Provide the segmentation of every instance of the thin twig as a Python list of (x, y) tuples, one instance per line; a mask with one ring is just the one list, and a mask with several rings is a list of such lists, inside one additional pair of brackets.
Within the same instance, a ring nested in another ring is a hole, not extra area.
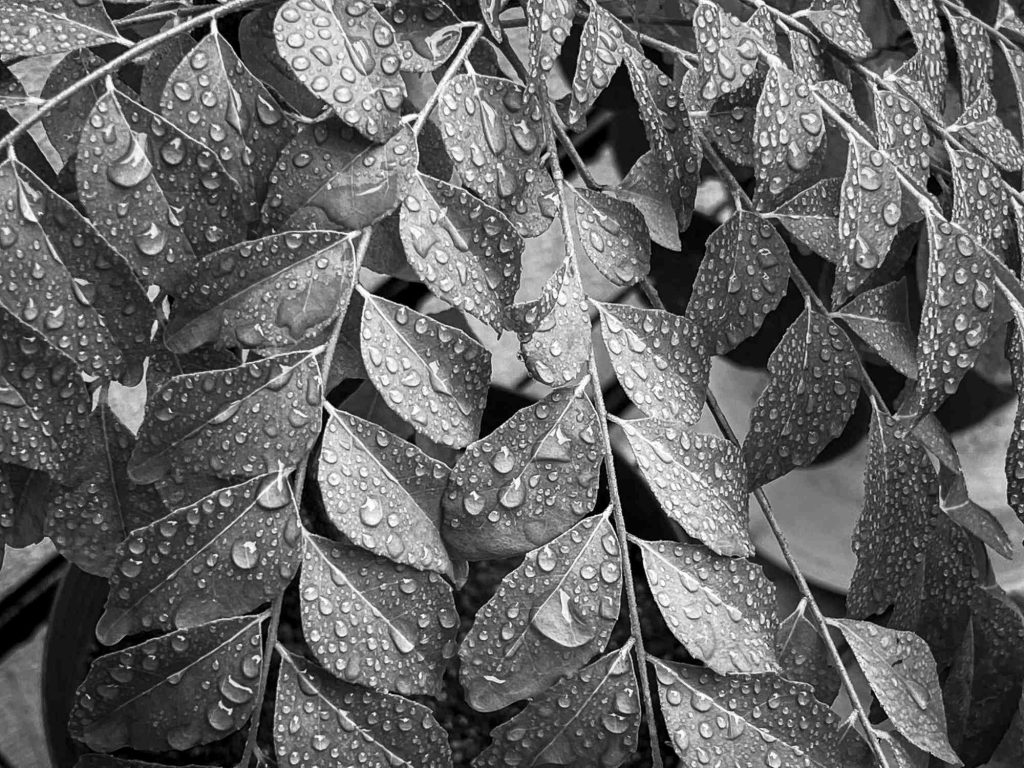
[(416, 119), (411, 128), (413, 134), (418, 136), (430, 114), (450, 82), (466, 62), (473, 49), (485, 31), (484, 24), (476, 23), (469, 37), (451, 62), (435, 89), (419, 112)]

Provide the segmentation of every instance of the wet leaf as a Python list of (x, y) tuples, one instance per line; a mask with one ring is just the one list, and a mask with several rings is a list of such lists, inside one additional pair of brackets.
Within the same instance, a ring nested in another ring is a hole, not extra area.
[(380, 11), (386, 22), (393, 28), (402, 57), (401, 70), (408, 72), (432, 72), (451, 57), (458, 46), (461, 34), (460, 20), (444, 0), (394, 0)]
[(702, 332), (708, 347), (717, 354), (725, 354), (758, 332), (768, 313), (775, 309), (786, 294), (789, 276), (788, 248), (772, 224), (755, 212), (738, 211), (707, 238), (704, 257), (694, 283), (686, 315)]
[(328, 518), (349, 541), (382, 557), (420, 569), (434, 571), (451, 576), (454, 569), (440, 534), (441, 498), (448, 480), (449, 468), (378, 425), (344, 412), (332, 411), (323, 439), (318, 472), (318, 481)]
[(389, 407), (421, 433), (444, 445), (456, 448), (465, 447), (477, 437), (490, 379), (490, 353), (466, 333), (396, 303), (364, 293), (365, 302), (361, 322), (361, 347), (363, 362), (369, 377)]
[(896, 5), (912, 36), (917, 52), (893, 74), (889, 76), (903, 86), (918, 104), (923, 104), (933, 117), (941, 120), (945, 103), (944, 90), (948, 77), (945, 53), (944, 36), (935, 5), (931, 0), (894, 0)]
[(197, 42), (190, 36), (183, 34), (169, 38), (152, 50), (145, 61), (141, 78), (138, 101), (151, 111), (159, 114), (160, 100), (169, 77), (180, 62)]
[(46, 518), (48, 509), (60, 488), (46, 473), (11, 464), (0, 464), (0, 544), (16, 548), (27, 547), (40, 542), (46, 534)]
[(319, 662), (337, 678), (378, 690), (396, 691), (404, 695), (422, 694), (438, 696), (446, 660), (454, 654), (458, 620), (450, 586), (437, 573), (420, 571), (386, 560), (358, 548), (310, 534), (306, 538), (300, 585), (302, 627), (307, 644)]
[(17, 57), (59, 53), (82, 48), (114, 43), (126, 45), (130, 43), (117, 33), (100, 0), (5, 0), (0, 25), (0, 59), (5, 61)]
[[(62, 163), (66, 163), (77, 153), (80, 133), (96, 102), (107, 89), (100, 81), (83, 88), (71, 97), (59, 103), (42, 121), (49, 142), (59, 156)], [(90, 51), (82, 49), (70, 52), (50, 71), (40, 94), (40, 99), (50, 99), (106, 63)]]
[(1010, 439), (1007, 449), (1004, 466), (1004, 472), (1007, 482), (1007, 502), (1019, 518), (1024, 522), (1024, 338), (1021, 324), (1024, 319), (1018, 314), (1014, 319), (1012, 328), (1007, 337), (1006, 354), (1009, 365), (1013, 386), (1017, 399), (1017, 407)]
[(961, 103), (966, 108), (973, 104), (980, 98), (991, 97), (991, 83), (994, 77), (993, 54), (985, 24), (969, 14), (956, 13), (943, 5), (945, 16), (950, 27), (959, 65)]
[(832, 702), (838, 694), (841, 686), (840, 677), (831, 660), (825, 643), (812, 619), (807, 617), (807, 601), (804, 597), (795, 609), (780, 625), (776, 638), (776, 651), (782, 674), (786, 679), (809, 685), (814, 689), (816, 698), (825, 702)]
[(460, 649), (460, 680), (470, 707), (487, 712), (498, 710), (516, 701), (542, 693), (562, 677), (572, 673), (605, 648), (618, 616), (621, 590), (621, 560), (618, 544), (607, 515), (589, 517), (547, 544), (528, 553), (522, 564), (504, 578), (493, 596), (480, 610)]
[(301, 544), (297, 505), (285, 476), (273, 473), (209, 495), (197, 503), (177, 509), (158, 520), (131, 532), (117, 548), (117, 562), (110, 579), (110, 588), (104, 612), (96, 627), (96, 635), (105, 645), (113, 645), (131, 633), (154, 630), (185, 629), (254, 609), (274, 598), (288, 585), (298, 568)]
[(236, 368), (175, 376), (150, 395), (147, 410), (129, 466), (129, 475), (135, 483), (151, 483), (177, 470), (226, 478), (264, 474), (297, 465), (313, 444), (320, 432), (319, 412), (323, 398), (319, 367), (313, 353), (290, 353), (262, 359)]
[(838, 235), (838, 221), (840, 209), (842, 179), (836, 178), (826, 178), (818, 181), (780, 205), (766, 217), (780, 221), (791, 236), (804, 246), (828, 261), (839, 264), (841, 247)]
[(507, 218), (499, 211), (459, 187), (423, 174), (416, 174), (403, 200), (400, 216), (400, 234), (407, 260), (420, 278), (436, 295), (458, 308), (479, 318), (497, 330), (501, 330), (506, 309), (512, 302), (519, 285), (524, 242)]
[(1002, 169), (1012, 173), (1020, 170), (1024, 163), (1024, 155), (1017, 140), (997, 115), (997, 103), (992, 93), (985, 93), (974, 101), (949, 128), (949, 133), (964, 138), (984, 157), (994, 163)]
[(473, 193), (505, 214), (524, 238), (538, 236), (547, 230), (558, 209), (558, 199), (554, 184), (541, 157), (545, 151), (545, 114), (539, 97), (530, 98), (522, 86), (501, 78), (464, 74), (452, 79), (439, 102), (437, 114), (445, 146), (465, 186)]
[(469, 446), (456, 463), (444, 499), (444, 540), (460, 556), (470, 560), (490, 559), (523, 553), (550, 541), (593, 510), (597, 490), (596, 483), (602, 459), (596, 412), (581, 387), (558, 389), (537, 403), (522, 409), (489, 435)]
[(335, 679), (313, 664), (290, 654), (283, 654), (278, 678), (274, 721), (274, 742), (279, 763), (304, 768), (324, 765), (324, 758), (340, 764), (358, 764), (367, 768), (387, 768), (420, 764), (440, 767), (451, 766), (451, 753), (446, 734), (427, 707), (396, 695), (373, 691)]
[(901, 279), (864, 292), (831, 314), (831, 318), (840, 320), (896, 370), (908, 378), (913, 379), (917, 378), (917, 365), (915, 355), (916, 339), (910, 325), (905, 277)]
[(1003, 526), (993, 513), (973, 501), (969, 496), (964, 474), (951, 471), (941, 464), (939, 470), (939, 502), (941, 510), (958, 525), (986, 544), (1003, 557), (1009, 560), (1013, 558), (1013, 546)]
[(738, 91), (755, 72), (759, 53), (758, 43), (762, 41), (759, 33), (713, 2), (702, 0), (694, 12), (693, 22), (699, 61), (699, 72), (698, 93), (705, 102), (710, 104), (724, 95)]
[(587, 7), (589, 11), (581, 33), (578, 57), (571, 87), (571, 96), (566, 115), (569, 125), (576, 124), (584, 119), (600, 95), (609, 84), (613, 75), (622, 62), (624, 41), (623, 27), (610, 13), (594, 2)]
[(556, 64), (562, 47), (569, 35), (576, 9), (576, 0), (523, 0), (523, 10), (526, 18), (528, 31), (528, 72), (535, 84), (531, 84), (531, 89), (536, 89), (542, 96), (546, 94), (546, 78)]
[(775, 653), (775, 637), (778, 630), (774, 585), (764, 576), (760, 567), (742, 558), (721, 557), (707, 552), (703, 547), (665, 541), (651, 542), (636, 540), (642, 551), (644, 567), (653, 596), (669, 629), (692, 655), (720, 674), (743, 674), (778, 671), (779, 665)]
[(645, 413), (656, 418), (692, 424), (698, 420), (703, 408), (710, 367), (710, 356), (700, 329), (687, 318), (659, 309), (643, 309), (620, 305), (595, 302), (600, 311), (602, 335), (620, 384), (632, 402)]
[(679, 236), (679, 224), (669, 196), (665, 194), (664, 179), (657, 155), (652, 151), (648, 151), (637, 160), (625, 178), (618, 186), (608, 190), (609, 194), (633, 205), (642, 213), (647, 226), (651, 240), (670, 250), (678, 251), (682, 248)]
[(238, 31), (239, 55), (250, 72), (268, 86), (289, 106), (302, 115), (314, 118), (324, 110), (324, 103), (301, 83), (288, 64), (278, 51), (274, 28), (275, 19), (280, 6), (276, 4), (253, 10), (246, 14), (239, 23)]
[(866, 678), (893, 725), (914, 745), (954, 765), (962, 765), (948, 742), (943, 704), (934, 660), (925, 642), (912, 633), (889, 629), (867, 622), (848, 619), (828, 619), (829, 625), (839, 630), (849, 644)]
[[(877, 145), (903, 174), (915, 183), (919, 189), (926, 189), (930, 168), (929, 150), (932, 145), (931, 135), (920, 108), (912, 101), (900, 94), (872, 86), (871, 91), (878, 141)], [(902, 202), (904, 223), (908, 223), (919, 220), (922, 216), (916, 200), (909, 194), (904, 194)]]
[(805, 15), (807, 21), (820, 31), (828, 40), (855, 59), (863, 59), (871, 54), (873, 47), (860, 22), (861, 9), (857, 0), (814, 0)]
[(860, 390), (856, 352), (846, 334), (825, 316), (808, 307), (790, 327), (768, 361), (769, 381), (751, 412), (751, 427), (743, 446), (744, 457), (750, 472), (749, 488), (756, 488), (812, 461), (830, 441), (841, 434), (854, 410)]
[[(753, 167), (755, 160), (754, 128), (758, 100), (763, 89), (767, 68), (764, 64), (759, 64), (754, 75), (750, 77), (736, 90), (722, 95), (710, 104), (699, 100), (694, 107), (706, 112), (706, 123), (703, 129), (704, 134), (714, 142), (724, 157), (742, 166)], [(697, 71), (693, 70), (692, 82), (684, 79), (684, 87), (697, 87)]]
[(345, 307), (354, 283), (354, 253), (351, 236), (330, 232), (285, 232), (257, 240), (243, 242), (213, 253), (201, 259), (179, 299), (174, 303), (172, 315), (165, 332), (165, 343), (172, 352), (184, 353), (209, 342), (219, 346), (263, 349), (290, 346), (315, 338)]
[(628, 286), (642, 281), (650, 271), (650, 237), (642, 214), (634, 205), (598, 191), (573, 187), (574, 219), (578, 233), (578, 239), (583, 251), (590, 260), (609, 281), (617, 285)]
[(687, 431), (676, 422), (647, 419), (618, 422), (625, 433), (643, 476), (669, 518), (678, 523), (690, 536), (701, 541), (717, 554), (729, 556), (751, 556), (754, 552), (748, 530), (747, 471), (740, 449), (729, 441), (710, 435)]
[(635, 751), (641, 715), (637, 681), (630, 656), (631, 643), (604, 656), (578, 672), (566, 677), (533, 700), (523, 711), (491, 732), (491, 745), (473, 761), (474, 768), (498, 768), (513, 763), (525, 766), (557, 765), (572, 768), (589, 768), (596, 765), (606, 768), (617, 768)]
[(262, 615), (220, 620), (191, 629), (172, 632), (97, 658), (78, 690), (70, 718), (69, 733), (95, 750), (109, 752), (124, 747), (149, 751), (182, 750), (219, 740), (246, 724), (256, 702), (254, 694), (263, 658), (261, 643)]

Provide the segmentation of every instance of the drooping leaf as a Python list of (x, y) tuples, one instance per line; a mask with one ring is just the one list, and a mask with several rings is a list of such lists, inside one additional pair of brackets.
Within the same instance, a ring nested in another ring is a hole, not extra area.
[(459, 556), (472, 560), (506, 557), (526, 552), (550, 541), (592, 511), (596, 496), (596, 482), (603, 454), (598, 446), (598, 417), (582, 387), (558, 389), (539, 402), (520, 410), (488, 436), (469, 446), (454, 467), (444, 499), (444, 540)]
[(712, 436), (688, 431), (675, 422), (652, 419), (619, 421), (637, 460), (637, 464), (653, 493), (670, 519), (674, 520), (691, 536), (701, 541), (716, 553), (725, 556), (751, 556), (754, 551), (748, 532), (747, 470), (739, 448), (729, 441)]
[(589, 259), (608, 280), (618, 285), (628, 286), (642, 281), (650, 271), (650, 237), (642, 213), (632, 204), (595, 190), (573, 188), (574, 218), (578, 233), (578, 239), (582, 249)]
[(991, 96), (991, 83), (994, 77), (993, 52), (984, 23), (970, 15), (953, 12), (950, 8), (943, 6), (957, 53), (960, 81), (961, 103), (966, 108), (973, 104), (980, 98)]
[(789, 275), (788, 248), (772, 224), (755, 212), (738, 211), (707, 238), (704, 257), (694, 283), (686, 315), (703, 333), (707, 346), (717, 354), (725, 354), (758, 332), (768, 313), (776, 308), (786, 293)]
[(536, 89), (542, 97), (546, 94), (546, 77), (556, 64), (563, 45), (569, 36), (576, 9), (576, 0), (524, 0), (523, 7), (528, 29), (528, 72), (535, 82), (531, 87)]
[(647, 225), (651, 240), (670, 250), (676, 251), (681, 250), (678, 221), (669, 196), (664, 193), (664, 180), (657, 155), (652, 151), (648, 151), (637, 160), (625, 178), (618, 186), (608, 190), (609, 194), (619, 199), (632, 204), (641, 212)]
[[(926, 189), (930, 168), (929, 148), (932, 144), (931, 134), (920, 108), (905, 96), (888, 89), (883, 89), (872, 86), (871, 90), (878, 146), (902, 173), (915, 183), (922, 190)], [(911, 194), (904, 194), (902, 199), (903, 221), (908, 223), (919, 220), (922, 216), (917, 202)]]
[(934, 660), (925, 642), (912, 633), (889, 629), (867, 622), (848, 619), (828, 619), (830, 626), (837, 628), (849, 644), (866, 678), (893, 725), (914, 745), (954, 765), (962, 764), (948, 743), (945, 714)]
[(440, 535), (441, 500), (449, 475), (448, 467), (425, 454), (416, 447), (373, 423), (344, 412), (332, 411), (323, 439), (318, 472), (318, 480), (328, 518), (349, 541), (382, 557), (417, 568), (451, 575), (453, 566)]
[(804, 597), (795, 609), (780, 625), (776, 638), (776, 651), (782, 676), (789, 680), (810, 685), (814, 690), (816, 698), (825, 702), (833, 702), (841, 686), (840, 674), (833, 665), (823, 639), (814, 623), (806, 616), (807, 602)]
[(545, 150), (545, 116), (540, 98), (529, 98), (523, 87), (505, 79), (463, 73), (453, 78), (439, 101), (438, 117), (444, 143), (464, 185), (476, 195), (505, 214), (523, 237), (535, 237), (547, 230), (558, 209), (558, 198), (553, 181), (542, 159)]
[(766, 217), (779, 220), (793, 238), (823, 258), (834, 263), (839, 264), (841, 247), (838, 235), (838, 222), (841, 200), (841, 179), (830, 177), (818, 181), (781, 204)]
[[(98, 99), (105, 93), (106, 87), (99, 81), (81, 89), (71, 97), (59, 103), (42, 121), (48, 140), (64, 164), (77, 153), (81, 130)], [(70, 52), (51, 70), (40, 93), (40, 98), (45, 100), (53, 97), (104, 64), (103, 60), (89, 50), (82, 49)]]
[(400, 216), (400, 235), (408, 262), (427, 286), (442, 299), (482, 320), (498, 331), (502, 328), (505, 310), (511, 304), (519, 285), (524, 242), (504, 214), (459, 187), (423, 174), (416, 174), (403, 199)]
[(150, 51), (144, 65), (139, 90), (139, 102), (152, 112), (159, 113), (161, 98), (168, 80), (176, 67), (197, 42), (189, 35), (181, 34), (169, 38)]
[(915, 102), (922, 104), (933, 117), (941, 120), (945, 103), (944, 90), (948, 77), (945, 53), (944, 36), (933, 0), (894, 0), (896, 5), (912, 36), (917, 52), (890, 76), (909, 92)]
[(870, 55), (873, 47), (860, 22), (861, 9), (857, 0), (814, 0), (804, 17), (831, 42), (855, 59), (861, 59)]
[(245, 725), (255, 705), (255, 690), (263, 660), (260, 626), (263, 615), (220, 620), (191, 629), (172, 632), (97, 658), (77, 692), (69, 723), (69, 733), (96, 751), (109, 752), (124, 747), (149, 751), (184, 750), (220, 739)]
[(395, 0), (381, 11), (386, 21), (394, 30), (402, 58), (401, 69), (407, 72), (432, 72), (450, 58), (457, 48), (460, 38), (460, 20), (444, 0)]
[(477, 437), (490, 379), (490, 353), (466, 333), (396, 303), (365, 293), (361, 326), (361, 349), (363, 362), (369, 377), (390, 408), (420, 432), (440, 443), (455, 448), (465, 447)]
[(775, 653), (775, 637), (778, 630), (774, 585), (764, 576), (760, 567), (744, 559), (717, 556), (708, 552), (702, 547), (665, 541), (651, 542), (636, 540), (642, 551), (644, 567), (653, 596), (670, 630), (692, 655), (720, 674), (748, 674), (779, 671), (779, 666)]
[(951, 520), (983, 542), (1007, 560), (1013, 559), (1013, 546), (1003, 526), (993, 513), (976, 503), (970, 498), (963, 472), (953, 472), (940, 463), (939, 472), (939, 507)]
[(568, 768), (586, 768), (597, 765), (607, 768), (618, 768), (636, 748), (641, 715), (637, 680), (630, 656), (631, 642), (619, 650), (606, 654), (578, 672), (568, 676), (538, 696), (520, 713), (491, 732), (491, 745), (473, 761), (474, 768), (503, 768), (510, 763), (525, 766), (562, 766)]
[(460, 647), (460, 680), (469, 704), (479, 711), (495, 711), (521, 699), (537, 695), (605, 649), (618, 615), (621, 590), (621, 563), (619, 547), (607, 515), (589, 517), (549, 543), (528, 553), (522, 564), (504, 578), (491, 599), (478, 612), (473, 625)]
[(304, 768), (323, 766), (325, 758), (338, 765), (358, 764), (366, 768), (393, 768), (399, 766), (427, 765), (438, 768), (450, 767), (452, 758), (446, 734), (427, 707), (396, 695), (374, 691), (336, 679), (318, 667), (289, 653), (283, 655), (279, 674), (274, 712), (274, 741), (277, 757), (281, 764)]
[(566, 115), (568, 124), (573, 125), (583, 120), (600, 95), (609, 84), (613, 75), (622, 62), (623, 53), (622, 49), (625, 44), (623, 27), (610, 13), (596, 3), (588, 5), (589, 12), (581, 33), (578, 57), (571, 87), (571, 95)]
[(274, 28), (275, 19), (280, 6), (274, 4), (252, 10), (243, 17), (238, 27), (239, 56), (251, 73), (268, 86), (299, 114), (315, 118), (324, 108), (324, 103), (299, 81), (298, 77), (278, 51)]
[(221, 490), (131, 532), (118, 547), (105, 608), (95, 631), (102, 643), (112, 645), (132, 632), (191, 628), (210, 621), (237, 615), (271, 600), (290, 582), (299, 565), (301, 542), (297, 506), (285, 475), (275, 474), (254, 478), (240, 485)]
[(917, 366), (915, 357), (916, 339), (910, 326), (905, 277), (895, 282), (888, 283), (860, 294), (831, 314), (831, 318), (840, 320), (896, 370), (908, 378), (915, 379), (917, 375)]
[(436, 572), (420, 571), (386, 560), (358, 548), (311, 534), (306, 536), (300, 585), (302, 627), (307, 644), (321, 665), (339, 679), (371, 688), (393, 691), (406, 695), (439, 693), (445, 663), (454, 653), (458, 620), (450, 586)]
[(856, 352), (848, 337), (835, 323), (808, 306), (803, 313), (790, 327), (768, 361), (769, 381), (751, 412), (751, 427), (743, 446), (744, 457), (750, 473), (749, 488), (756, 488), (812, 461), (828, 443), (842, 432), (854, 409), (860, 390)]
[(210, 254), (202, 259), (173, 307), (173, 313), (165, 331), (165, 343), (172, 352), (185, 353), (207, 343), (215, 343), (219, 346), (265, 349), (278, 347), (286, 348), (315, 338), (345, 307), (355, 281), (354, 254), (351, 237), (340, 233), (292, 231), (240, 243)]
[(727, 746), (730, 759), (741, 766), (807, 766), (811, 768), (829, 768), (842, 765), (842, 743), (838, 729), (839, 719), (827, 706), (816, 699), (810, 686), (784, 679), (775, 674), (731, 675), (723, 676), (701, 667), (652, 659), (657, 677), (662, 710), (673, 747), (686, 768), (697, 768), (705, 764), (701, 758)]
[(129, 466), (129, 475), (136, 483), (151, 483), (177, 470), (225, 478), (260, 475), (297, 465), (316, 440), (320, 430), (319, 413), (323, 397), (319, 367), (312, 352), (271, 356), (235, 368), (174, 376), (149, 395), (149, 404)]
[(117, 33), (100, 0), (5, 0), (0, 28), (0, 58), (5, 61), (16, 57), (61, 53), (81, 48), (111, 44), (131, 44)]
[(643, 309), (620, 305), (595, 302), (600, 310), (602, 335), (620, 384), (634, 404), (647, 414), (655, 418), (692, 424), (700, 417), (704, 402), (710, 368), (710, 356), (701, 330), (687, 318), (660, 309)]
[(984, 157), (994, 163), (1001, 169), (1011, 173), (1019, 171), (1024, 164), (1024, 154), (1017, 140), (997, 115), (997, 103), (992, 93), (986, 93), (975, 100), (948, 129), (950, 134), (964, 139)]
[(737, 92), (754, 73), (759, 53), (759, 34), (715, 3), (702, 0), (694, 12), (693, 22), (701, 76), (698, 80), (697, 90), (701, 98), (708, 104), (727, 94)]

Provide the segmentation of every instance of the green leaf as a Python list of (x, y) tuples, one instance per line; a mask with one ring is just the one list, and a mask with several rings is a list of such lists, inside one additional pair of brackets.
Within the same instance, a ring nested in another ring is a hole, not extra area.
[(602, 458), (596, 412), (581, 387), (555, 390), (541, 401), (518, 411), (495, 431), (468, 447), (453, 469), (444, 500), (444, 540), (460, 556), (470, 560), (490, 559), (523, 553), (550, 541), (593, 510), (597, 490), (596, 483)]
[(917, 52), (889, 77), (905, 88), (914, 101), (923, 105), (932, 116), (941, 121), (945, 103), (944, 92), (948, 77), (945, 53), (944, 36), (935, 5), (932, 0), (894, 0), (912, 36)]
[(399, 766), (427, 765), (438, 768), (451, 767), (452, 757), (446, 734), (427, 707), (396, 695), (373, 691), (332, 678), (318, 667), (286, 652), (280, 666), (274, 713), (274, 741), (276, 753), (281, 765), (310, 768), (324, 765), (324, 758), (338, 765), (358, 764), (366, 768), (395, 768)]
[(5, 61), (19, 57), (61, 53), (81, 48), (111, 44), (129, 44), (115, 29), (100, 0), (5, 0), (3, 23), (0, 27), (0, 59)]
[(789, 680), (810, 685), (818, 699), (825, 702), (832, 702), (838, 694), (841, 686), (840, 674), (833, 665), (825, 643), (816, 625), (806, 615), (807, 600), (803, 597), (793, 612), (780, 624), (776, 637), (776, 652), (783, 677)]
[(402, 58), (401, 69), (406, 72), (432, 72), (449, 59), (456, 49), (461, 38), (460, 20), (444, 0), (395, 0), (380, 10), (385, 20), (394, 30)]
[(826, 317), (808, 306), (803, 313), (790, 327), (768, 360), (769, 382), (759, 397), (751, 413), (751, 427), (743, 446), (744, 457), (750, 471), (749, 488), (756, 488), (810, 462), (835, 438), (841, 434), (854, 410), (860, 390), (856, 351), (846, 334)]
[(124, 747), (149, 751), (184, 750), (221, 739), (244, 725), (257, 704), (254, 694), (263, 660), (260, 626), (263, 615), (220, 620), (188, 630), (172, 632), (96, 658), (77, 692), (69, 723), (69, 734), (97, 751), (108, 752)]
[(587, 517), (567, 532), (527, 554), (522, 564), (504, 578), (492, 597), (479, 611), (460, 648), (460, 681), (469, 704), (478, 711), (491, 712), (540, 693), (605, 649), (619, 612), (621, 589), (621, 559), (618, 544), (607, 515)]
[(574, 219), (578, 234), (578, 240), (586, 256), (609, 281), (619, 286), (628, 286), (640, 282), (649, 274), (651, 253), (650, 236), (642, 214), (636, 206), (599, 191), (582, 188), (574, 188)]
[(788, 248), (772, 224), (756, 212), (738, 211), (707, 238), (704, 257), (694, 283), (686, 314), (687, 318), (700, 328), (709, 348), (719, 354), (725, 354), (758, 332), (767, 315), (777, 307), (786, 293), (789, 278)]
[(285, 232), (253, 241), (246, 241), (215, 252), (201, 259), (187, 286), (173, 306), (173, 312), (165, 332), (165, 343), (172, 352), (185, 353), (210, 342), (219, 346), (263, 349), (292, 346), (315, 338), (345, 307), (355, 281), (354, 254), (351, 236), (330, 232)]
[(760, 567), (744, 559), (717, 556), (698, 545), (679, 544), (667, 541), (651, 542), (636, 540), (642, 552), (644, 567), (653, 597), (669, 629), (690, 654), (721, 674), (746, 674), (779, 671), (779, 666), (775, 653), (775, 637), (778, 630), (774, 585), (764, 575)]
[(212, 475), (222, 478), (265, 474), (297, 465), (316, 440), (320, 430), (319, 413), (323, 397), (320, 372), (313, 352), (273, 356), (234, 368), (174, 376), (149, 397), (147, 410), (129, 466), (129, 476), (136, 483), (151, 483), (175, 471)]
[(675, 422), (652, 419), (619, 421), (637, 460), (637, 465), (656, 498), (670, 519), (678, 523), (689, 535), (702, 542), (718, 554), (728, 556), (751, 556), (754, 552), (748, 529), (747, 471), (740, 449), (728, 440), (688, 431)]
[(545, 283), (538, 299), (514, 305), (509, 310), (507, 324), (519, 336), (521, 351), (520, 356), (531, 376), (547, 386), (556, 387), (574, 383), (586, 373), (591, 351), (589, 304), (581, 283), (578, 264), (568, 255)]
[(855, 59), (864, 59), (872, 53), (873, 47), (860, 22), (861, 9), (857, 0), (814, 0), (805, 15), (808, 21), (816, 28), (831, 42)]
[(795, 195), (765, 216), (779, 221), (794, 239), (826, 260), (839, 264), (841, 247), (838, 235), (838, 222), (841, 200), (841, 179), (830, 177), (818, 181)]
[(437, 573), (420, 571), (386, 560), (353, 546), (307, 534), (300, 583), (302, 629), (308, 645), (319, 662), (336, 677), (374, 689), (394, 691), (404, 695), (439, 695), (446, 661), (455, 653), (455, 637), (459, 622), (450, 586)]
[(332, 411), (323, 438), (318, 474), (318, 481), (328, 518), (349, 541), (379, 556), (420, 569), (434, 571), (451, 576), (453, 567), (440, 534), (441, 500), (450, 471), (446, 465), (428, 456), (416, 447), (373, 423), (344, 412)]
[(523, 711), (491, 732), (491, 745), (473, 761), (474, 768), (497, 768), (513, 764), (524, 766), (564, 766), (568, 768), (589, 768), (597, 764), (605, 768), (618, 768), (636, 749), (641, 715), (637, 681), (630, 656), (631, 642), (619, 650), (609, 653), (578, 672), (566, 677), (533, 700)]
[(251, 610), (275, 598), (291, 580), (298, 568), (301, 544), (297, 506), (285, 475), (275, 474), (254, 478), (240, 485), (218, 491), (134, 531), (118, 547), (105, 609), (96, 627), (96, 635), (105, 645), (113, 645), (129, 634), (142, 631), (186, 629)]
[(571, 96), (566, 115), (568, 124), (573, 125), (583, 120), (603, 91), (608, 87), (612, 77), (622, 62), (623, 54), (622, 48), (626, 44), (623, 26), (607, 11), (595, 2), (588, 5), (588, 14), (581, 33), (578, 56), (571, 87)]
[(465, 186), (486, 203), (497, 208), (508, 217), (523, 237), (535, 237), (546, 231), (558, 210), (558, 198), (554, 183), (542, 159), (546, 149), (544, 108), (535, 94), (531, 99), (523, 87), (505, 79), (463, 73), (453, 78), (439, 101), (437, 116), (446, 148)]
[(653, 151), (648, 151), (639, 158), (619, 185), (608, 190), (609, 194), (633, 205), (641, 212), (647, 225), (651, 240), (670, 250), (678, 251), (682, 248), (679, 235), (679, 224), (669, 196), (664, 194), (664, 179), (659, 159)]
[(962, 764), (948, 743), (946, 722), (934, 659), (924, 641), (912, 633), (889, 629), (867, 622), (845, 619), (828, 619), (829, 625), (838, 629), (847, 641), (872, 689), (896, 729), (914, 745), (955, 766)]
[(402, 201), (400, 217), (400, 236), (408, 262), (431, 291), (452, 305), (479, 318), (496, 330), (501, 330), (506, 309), (512, 302), (520, 283), (521, 259), (525, 244), (509, 220), (499, 211), (459, 187), (423, 174), (415, 174)]
[(840, 320), (897, 371), (910, 379), (917, 379), (917, 367), (915, 351), (917, 342), (910, 325), (905, 277), (898, 280), (861, 293), (829, 316), (835, 319)]
[[(314, 95), (331, 107), (343, 121), (371, 141), (383, 143), (397, 130), (406, 88), (400, 73), (402, 54), (394, 30), (374, 7), (366, 4), (354, 6), (343, 0), (289, 0), (280, 7), (273, 27), (279, 54), (287, 62), (297, 79)], [(310, 34), (313, 29), (321, 30), (318, 35)]]
[(465, 447), (477, 437), (488, 390), (490, 374), (490, 353), (466, 333), (396, 303), (364, 293), (365, 302), (361, 322), (361, 352), (367, 374), (389, 407), (421, 433), (444, 445), (455, 448)]

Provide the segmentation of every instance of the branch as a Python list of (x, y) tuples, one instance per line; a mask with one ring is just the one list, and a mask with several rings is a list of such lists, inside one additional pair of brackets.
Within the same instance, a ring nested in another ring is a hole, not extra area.
[(466, 62), (473, 49), (485, 31), (484, 25), (476, 22), (468, 39), (451, 62), (435, 89), (419, 112), (411, 129), (414, 135), (418, 136), (433, 109), (450, 82)]

